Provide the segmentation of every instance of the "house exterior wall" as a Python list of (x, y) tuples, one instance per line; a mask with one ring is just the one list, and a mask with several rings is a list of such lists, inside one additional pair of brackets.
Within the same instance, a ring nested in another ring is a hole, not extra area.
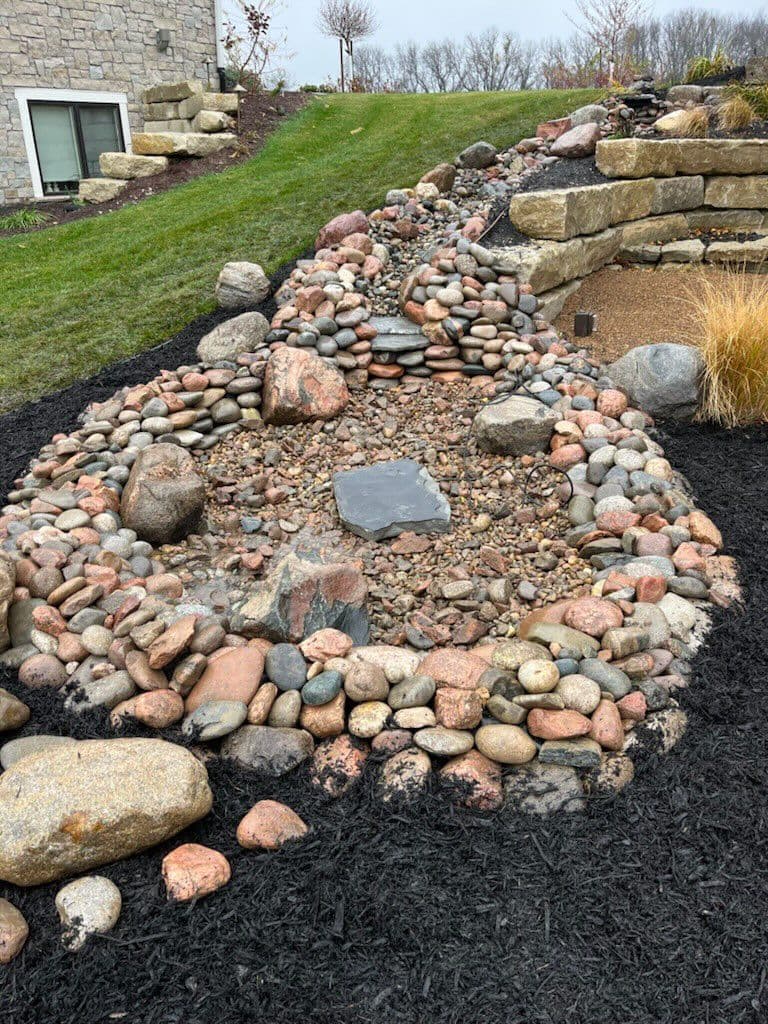
[[(216, 80), (216, 33), (215, 0), (9, 0), (0, 3), (0, 204), (32, 197), (32, 179), (15, 89), (36, 88), (126, 93), (131, 130), (142, 128), (140, 93), (150, 85), (190, 79), (207, 80), (206, 61), (210, 62), (211, 77)], [(167, 52), (158, 51), (155, 40), (158, 27), (171, 30), (171, 44)]]

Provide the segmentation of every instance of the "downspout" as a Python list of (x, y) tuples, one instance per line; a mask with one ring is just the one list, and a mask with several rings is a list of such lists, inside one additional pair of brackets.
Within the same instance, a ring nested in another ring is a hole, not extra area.
[(224, 31), (223, 0), (213, 0), (214, 10), (215, 39), (216, 51), (216, 66), (219, 79), (219, 88), (221, 92), (225, 91), (226, 85), (226, 78), (225, 74), (226, 66), (226, 55), (223, 42)]

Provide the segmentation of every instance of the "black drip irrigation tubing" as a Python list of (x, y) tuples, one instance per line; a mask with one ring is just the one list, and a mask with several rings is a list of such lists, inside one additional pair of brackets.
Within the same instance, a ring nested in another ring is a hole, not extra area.
[[(348, 795), (334, 802), (317, 794), (302, 769), (276, 781), (215, 759), (208, 767), (216, 801), (208, 817), (165, 845), (96, 871), (112, 879), (123, 893), (123, 913), (112, 934), (94, 938), (76, 955), (62, 949), (53, 901), (58, 884), (23, 890), (0, 883), (0, 894), (17, 904), (30, 925), (30, 941), (10, 967), (0, 969), (0, 1020), (9, 1024), (219, 1024), (258, 1020), (268, 1024), (730, 1024), (764, 1024), (768, 1018), (766, 910), (768, 906), (768, 686), (768, 577), (764, 571), (768, 532), (768, 428), (728, 432), (695, 425), (666, 425), (661, 438), (671, 462), (686, 473), (701, 505), (724, 531), (727, 552), (739, 558), (745, 608), (715, 609), (712, 633), (694, 661), (694, 684), (681, 695), (690, 728), (671, 754), (642, 754), (634, 782), (618, 796), (591, 799), (585, 814), (539, 819), (503, 809), (493, 815), (457, 810), (436, 785), (413, 806), (383, 807), (371, 769)], [(86, 402), (193, 358), (194, 343), (218, 318), (202, 318), (167, 344), (0, 420), (1, 493), (52, 433), (72, 425)], [(233, 878), (225, 888), (195, 904), (168, 904), (160, 874), (161, 857), (181, 841), (200, 842), (222, 851), (232, 862)], [(308, 837), (273, 854), (246, 853), (235, 842), (235, 826), (256, 800), (269, 797), (288, 803), (311, 825)], [(0, 680), (33, 707), (29, 731), (69, 734), (81, 738), (111, 735), (104, 713), (68, 714), (55, 694), (26, 690), (6, 671)]]

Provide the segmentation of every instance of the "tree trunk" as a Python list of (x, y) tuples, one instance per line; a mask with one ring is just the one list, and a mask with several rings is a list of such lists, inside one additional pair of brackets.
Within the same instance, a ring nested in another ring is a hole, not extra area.
[(341, 92), (345, 93), (345, 80), (344, 57), (343, 41), (340, 37), (339, 42), (340, 70), (340, 76)]

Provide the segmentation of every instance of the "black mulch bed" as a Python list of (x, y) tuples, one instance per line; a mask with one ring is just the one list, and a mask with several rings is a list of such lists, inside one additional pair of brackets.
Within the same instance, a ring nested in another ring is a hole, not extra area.
[[(384, 811), (368, 778), (345, 799), (328, 803), (312, 792), (302, 773), (275, 782), (213, 761), (209, 769), (216, 798), (212, 814), (182, 837), (211, 845), (232, 859), (233, 880), (225, 889), (195, 905), (167, 905), (160, 877), (161, 857), (180, 840), (100, 871), (121, 887), (125, 907), (116, 929), (74, 956), (61, 949), (53, 901), (57, 885), (26, 890), (0, 885), (28, 918), (32, 934), (21, 956), (0, 977), (0, 1019), (11, 1024), (107, 1024), (221, 1024), (256, 1020), (271, 1024), (456, 1024), (763, 1024), (768, 1018), (767, 914), (768, 693), (766, 674), (768, 579), (763, 567), (768, 534), (768, 429), (727, 432), (693, 426), (673, 426), (664, 439), (672, 462), (684, 467), (703, 506), (713, 515), (742, 566), (748, 601), (745, 612), (717, 610), (711, 644), (696, 657), (697, 683), (683, 698), (692, 726), (671, 756), (645, 755), (634, 783), (621, 796), (593, 801), (585, 815), (541, 821), (511, 814), (481, 815), (453, 810), (437, 790), (414, 807)], [(0, 421), (4, 486), (50, 432), (71, 423), (84, 400), (190, 356), (190, 343), (205, 325), (199, 323), (167, 346)], [(236, 824), (253, 802), (267, 796), (288, 802), (313, 826), (308, 839), (270, 856), (243, 852), (234, 839)], [(98, 714), (64, 720), (53, 697), (30, 693), (35, 728), (87, 736), (108, 735)], [(7, 676), (0, 684), (20, 688)]]
[(574, 159), (561, 158), (554, 163), (548, 165), (540, 171), (523, 179), (517, 192), (545, 191), (569, 187), (579, 187), (602, 184), (612, 180), (598, 170), (593, 156)]

